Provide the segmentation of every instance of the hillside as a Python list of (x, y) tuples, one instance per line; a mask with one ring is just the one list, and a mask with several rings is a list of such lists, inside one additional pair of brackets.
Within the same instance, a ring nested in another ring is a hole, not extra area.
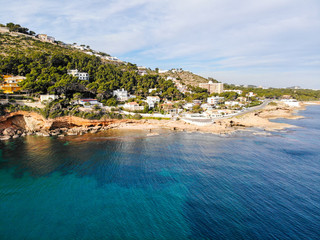
[[(60, 42), (56, 43), (52, 43), (41, 41), (33, 36), (14, 32), (1, 32), (0, 37), (0, 74), (8, 74), (24, 76), (27, 78), (21, 84), (23, 90), (33, 94), (42, 94), (49, 93), (61, 95), (62, 94), (70, 98), (77, 92), (78, 97), (90, 97), (99, 98), (100, 101), (106, 101), (111, 98), (113, 90), (124, 88), (129, 92), (138, 96), (144, 97), (147, 95), (150, 88), (157, 88), (162, 97), (178, 98), (182, 97), (181, 93), (177, 90), (171, 81), (167, 81), (159, 75), (152, 75), (140, 76), (137, 71), (137, 67), (135, 64), (118, 62), (111, 63), (91, 54), (84, 53), (84, 51), (72, 48)], [(79, 71), (88, 73), (90, 77), (88, 81), (82, 81), (77, 78), (72, 76), (67, 73), (69, 69), (78, 69)]]
[[(167, 81), (166, 78), (170, 76), (175, 78), (185, 85), (191, 85), (195, 87), (200, 83), (209, 81), (207, 79), (190, 72), (176, 69), (171, 70), (165, 73), (158, 73), (155, 71), (148, 70), (146, 75), (142, 76), (138, 71), (136, 64), (129, 63), (105, 61), (102, 57), (86, 53), (88, 46), (84, 50), (76, 49), (59, 41), (56, 41), (52, 43), (40, 40), (34, 36), (34, 32), (22, 27), (18, 27), (19, 32), (0, 31), (0, 76), (7, 74), (26, 76), (26, 79), (19, 83), (23, 91), (35, 96), (48, 93), (59, 95), (63, 95), (69, 99), (80, 98), (96, 98), (106, 105), (117, 105), (117, 101), (113, 96), (113, 91), (122, 88), (135, 95), (140, 103), (150, 94), (148, 89), (157, 89), (151, 94), (159, 96), (161, 99), (180, 100), (185, 99), (189, 101), (193, 99), (205, 100), (208, 94), (204, 89), (192, 89), (193, 93), (189, 94), (182, 94), (171, 80)], [(258, 97), (272, 97), (279, 98), (283, 95), (289, 95), (300, 100), (312, 100), (319, 99), (320, 91), (297, 89), (262, 89), (240, 88), (244, 91), (254, 91)], [(89, 80), (84, 81), (68, 74), (68, 70), (76, 69), (89, 75)], [(225, 84), (226, 89), (232, 89), (240, 87)], [(21, 25), (13, 25), (14, 28)], [(214, 78), (209, 80), (217, 81)]]
[(208, 82), (208, 79), (205, 78), (201, 76), (195, 74), (189, 71), (186, 71), (182, 70), (180, 71), (169, 71), (165, 73), (159, 74), (162, 76), (166, 77), (170, 76), (182, 81), (185, 84), (195, 86), (193, 87), (199, 86), (199, 83), (203, 83)]
[(5, 32), (0, 32), (0, 55), (6, 56), (14, 54), (21, 54), (26, 55), (33, 54), (37, 52), (45, 53), (49, 53), (57, 51), (64, 53), (80, 52), (80, 51), (73, 49), (62, 47), (57, 44), (43, 42), (33, 36), (28, 36), (24, 34), (12, 32), (11, 33)]

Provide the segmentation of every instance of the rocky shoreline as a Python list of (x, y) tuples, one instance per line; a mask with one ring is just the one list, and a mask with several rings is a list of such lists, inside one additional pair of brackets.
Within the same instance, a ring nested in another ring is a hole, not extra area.
[(96, 120), (91, 120), (70, 116), (60, 117), (53, 119), (45, 119), (38, 113), (22, 111), (8, 113), (0, 117), (0, 140), (6, 140), (30, 135), (45, 136), (58, 136), (60, 137), (76, 135), (82, 135), (88, 133), (95, 133), (112, 129), (143, 130), (148, 130), (151, 134), (156, 136), (155, 129), (168, 129), (176, 131), (201, 132), (207, 133), (224, 134), (253, 127), (259, 128), (268, 131), (280, 130), (286, 128), (295, 127), (288, 124), (272, 122), (268, 119), (283, 118), (302, 118), (293, 114), (300, 110), (306, 109), (304, 103), (298, 108), (289, 107), (280, 103), (276, 106), (267, 106), (263, 109), (253, 112), (231, 118), (216, 120), (215, 123), (205, 126), (197, 126), (184, 122), (180, 120), (176, 121), (170, 120), (132, 120), (126, 119), (120, 120), (116, 119)]
[(21, 137), (29, 135), (46, 136), (44, 137), (54, 136), (82, 135), (86, 133), (95, 133), (113, 128), (113, 126), (116, 122), (118, 124), (123, 122), (132, 123), (134, 120), (118, 120), (114, 119), (100, 120), (90, 120), (72, 116), (60, 117), (53, 119), (47, 119), (43, 118), (40, 114), (32, 112), (20, 111), (16, 112), (8, 113), (0, 117), (0, 140), (7, 140), (13, 138)]

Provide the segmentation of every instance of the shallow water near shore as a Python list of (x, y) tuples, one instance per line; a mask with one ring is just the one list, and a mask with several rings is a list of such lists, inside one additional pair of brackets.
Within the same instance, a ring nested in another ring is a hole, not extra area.
[(62, 138), (31, 136), (0, 142), (0, 239), (320, 239), (320, 106), (309, 106), (306, 111), (298, 112), (306, 118), (295, 120), (278, 119), (273, 121), (289, 123), (300, 127), (273, 133), (267, 136), (254, 135), (249, 132), (241, 132), (222, 137), (210, 134), (161, 131), (159, 135), (147, 137), (148, 131), (131, 131), (111, 130), (106, 133), (90, 134)]

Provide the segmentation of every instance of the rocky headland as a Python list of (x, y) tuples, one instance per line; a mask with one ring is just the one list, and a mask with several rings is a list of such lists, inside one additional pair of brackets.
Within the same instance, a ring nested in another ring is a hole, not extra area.
[(46, 119), (39, 114), (34, 112), (19, 111), (6, 114), (0, 117), (0, 140), (6, 140), (12, 138), (29, 135), (50, 136), (82, 135), (86, 133), (93, 133), (110, 129), (147, 130), (155, 134), (155, 129), (159, 129), (163, 128), (177, 131), (200, 132), (220, 134), (230, 133), (239, 130), (244, 130), (253, 127), (268, 131), (280, 130), (286, 128), (295, 127), (289, 124), (272, 122), (269, 119), (282, 118), (287, 118), (294, 119), (302, 117), (295, 115), (296, 111), (305, 109), (305, 104), (302, 103), (300, 108), (287, 106), (280, 103), (274, 106), (269, 105), (260, 110), (229, 118), (218, 119), (212, 124), (201, 126), (192, 125), (181, 120), (164, 120), (144, 119), (140, 120), (124, 119), (120, 120), (116, 119), (96, 120), (90, 120), (72, 116), (59, 117), (52, 119)]

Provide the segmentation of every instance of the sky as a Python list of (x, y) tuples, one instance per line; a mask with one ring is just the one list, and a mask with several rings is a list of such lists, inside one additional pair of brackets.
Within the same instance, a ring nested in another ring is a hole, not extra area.
[(37, 33), (45, 33), (63, 42), (89, 45), (92, 49), (105, 52), (124, 60), (142, 66), (164, 69), (182, 68), (205, 77), (212, 77), (223, 82), (237, 84), (251, 84), (269, 87), (281, 87), (300, 86), (304, 88), (320, 89), (320, 0), (314, 0), (165, 0), (61, 0), (0, 0), (1, 11), (0, 18), (0, 23), (5, 24), (9, 22), (17, 23)]

